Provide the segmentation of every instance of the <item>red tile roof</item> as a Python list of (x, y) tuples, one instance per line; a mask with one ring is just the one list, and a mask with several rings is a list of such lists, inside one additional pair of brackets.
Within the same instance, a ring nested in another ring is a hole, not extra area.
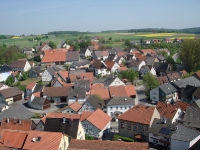
[(32, 124), (33, 124), (32, 120), (24, 120), (9, 118), (9, 122), (8, 123), (7, 118), (3, 118), (2, 122), (1, 123), (1, 128), (4, 129), (18, 130), (25, 131), (30, 131), (32, 128)]
[(101, 89), (96, 88), (95, 89), (91, 89), (91, 95), (99, 95), (102, 100), (108, 100), (110, 97), (108, 88), (99, 88)]
[(121, 67), (117, 69), (120, 71), (124, 71), (129, 69), (125, 66), (119, 66)]
[(93, 112), (82, 112), (80, 120), (82, 122), (83, 121), (90, 116)]
[[(91, 85), (91, 89), (105, 89), (105, 87), (103, 83), (99, 83), (97, 84), (93, 84)], [(108, 94), (109, 94), (109, 93), (108, 92)]]
[(75, 111), (77, 112), (78, 111), (82, 108), (82, 105), (80, 103), (76, 102), (73, 103), (61, 109), (61, 111), (66, 110), (64, 109), (70, 108)]
[(66, 62), (66, 57), (67, 51), (65, 50), (59, 50), (61, 51), (53, 50), (45, 50), (44, 53), (44, 55), (41, 61), (43, 63), (47, 63), (62, 62)]
[(195, 73), (200, 79), (200, 71), (199, 71)]
[(33, 88), (36, 84), (35, 82), (30, 82), (26, 87), (26, 89), (28, 89), (32, 90)]
[(175, 106), (179, 108), (183, 111), (186, 111), (187, 107), (191, 106), (192, 105), (185, 102), (177, 101), (175, 104)]
[(126, 52), (122, 51), (120, 52), (119, 53), (118, 51), (117, 56), (121, 56), (120, 57), (126, 54)]
[(126, 96), (130, 97), (131, 96), (135, 96), (136, 95), (136, 91), (134, 85), (124, 85), (126, 86), (122, 85), (120, 86), (113, 86), (109, 87), (110, 96), (112, 97), (113, 96)]
[[(62, 133), (54, 132), (35, 131), (30, 131), (28, 135), (27, 139), (24, 145), (23, 149), (30, 150), (58, 150), (59, 148), (60, 143), (62, 138)], [(40, 141), (37, 141), (33, 142), (33, 138), (38, 138), (36, 137), (41, 137)]]
[(73, 82), (77, 80), (78, 79), (85, 79), (90, 80), (90, 82), (93, 80), (94, 76), (93, 77), (93, 72), (87, 72), (85, 73), (81, 73), (73, 74), (69, 74), (70, 81)]
[(59, 74), (66, 79), (70, 76), (69, 75), (68, 71), (61, 71), (57, 73)]
[(46, 120), (46, 118), (61, 118), (65, 117), (65, 118), (69, 119), (73, 118), (71, 119), (80, 119), (81, 115), (79, 114), (73, 114), (61, 113), (51, 112), (49, 113), (41, 119), (44, 124)]
[(108, 60), (106, 61), (105, 62), (105, 63), (107, 67), (107, 68), (111, 70), (113, 66), (115, 63), (114, 61)]
[(156, 106), (156, 108), (160, 114), (160, 115), (170, 119), (173, 119), (176, 113), (178, 108), (174, 105), (165, 103), (166, 102), (161, 102), (159, 101)]
[(87, 150), (148, 150), (148, 143), (146, 142), (130, 142), (114, 141), (110, 141), (92, 140), (80, 140), (72, 139), (70, 142), (68, 149), (69, 150)]
[(111, 121), (112, 118), (102, 111), (103, 110), (97, 109), (96, 111), (91, 114), (87, 119), (86, 117), (86, 120), (96, 127), (101, 130), (103, 130), (107, 124)]
[(28, 134), (26, 133), (15, 132), (5, 131), (2, 137), (3, 142), (3, 146), (5, 146), (15, 148), (20, 148), (18, 149), (22, 148), (23, 145), (25, 141)]
[(136, 105), (138, 106), (135, 106), (130, 109), (118, 117), (118, 119), (126, 121), (134, 122), (144, 124), (150, 125), (151, 120), (155, 109), (155, 107), (146, 106), (140, 105)]
[(144, 53), (156, 54), (156, 52), (152, 49), (142, 49), (141, 51)]

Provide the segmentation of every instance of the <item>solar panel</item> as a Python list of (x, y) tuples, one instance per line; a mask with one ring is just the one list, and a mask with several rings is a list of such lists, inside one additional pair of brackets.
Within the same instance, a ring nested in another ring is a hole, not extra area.
[(164, 134), (169, 135), (171, 131), (171, 129), (165, 128), (162, 127), (159, 132), (160, 133)]

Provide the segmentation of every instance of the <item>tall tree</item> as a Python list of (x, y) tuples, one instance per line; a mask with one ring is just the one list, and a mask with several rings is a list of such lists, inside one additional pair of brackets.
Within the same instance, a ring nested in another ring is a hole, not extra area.
[(8, 77), (5, 82), (6, 85), (11, 86), (14, 82), (14, 78), (12, 76), (8, 76)]
[(50, 47), (54, 49), (57, 48), (56, 44), (52, 41), (50, 41), (49, 44)]
[(154, 88), (156, 88), (159, 84), (157, 80), (152, 74), (148, 73), (149, 74), (145, 74), (142, 78), (144, 85), (146, 90), (149, 91)]
[(132, 69), (127, 69), (129, 70), (122, 71), (119, 73), (119, 77), (122, 79), (127, 78), (125, 79), (129, 79), (127, 80), (133, 84), (135, 83), (133, 82), (137, 79), (136, 78), (140, 77), (139, 76), (138, 72), (137, 72)]
[(125, 39), (124, 44), (125, 48), (131, 48), (131, 44), (129, 39)]
[(182, 44), (182, 49), (180, 49), (180, 54), (179, 52), (180, 58), (185, 66), (186, 66), (186, 70), (189, 72), (193, 71), (197, 71), (200, 67), (200, 54), (199, 56), (200, 50), (200, 39), (196, 39), (198, 40), (184, 40)]

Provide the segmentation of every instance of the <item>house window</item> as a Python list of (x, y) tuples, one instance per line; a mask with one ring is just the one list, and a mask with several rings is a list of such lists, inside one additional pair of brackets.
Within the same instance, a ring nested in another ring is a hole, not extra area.
[(127, 109), (127, 107), (124, 108)]
[(119, 108), (122, 110), (122, 107)]
[(131, 124), (129, 123), (127, 123), (128, 130), (131, 130)]
[(145, 130), (148, 131), (149, 127), (147, 126), (145, 126)]
[(86, 129), (86, 134), (88, 131), (88, 129)]
[(153, 136), (157, 137), (159, 135), (153, 134)]
[(133, 125), (134, 132), (135, 131), (137, 131), (137, 125)]
[(118, 110), (118, 107), (116, 107), (116, 110)]
[(110, 107), (110, 110), (112, 110), (112, 107)]
[(158, 143), (158, 141), (154, 139), (153, 141), (154, 143)]
[(73, 111), (70, 112), (73, 113)]
[(121, 122), (121, 128), (124, 128), (124, 122)]

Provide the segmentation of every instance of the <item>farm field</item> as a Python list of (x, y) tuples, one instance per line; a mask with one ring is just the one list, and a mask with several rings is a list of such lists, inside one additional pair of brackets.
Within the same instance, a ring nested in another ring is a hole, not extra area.
[[(68, 34), (58, 35), (60, 36), (49, 35), (47, 39), (46, 38), (42, 38), (42, 42), (47, 42), (51, 41), (55, 42), (58, 46), (64, 41), (67, 40), (72, 40), (79, 39), (79, 37), (87, 37), (91, 38), (95, 36), (99, 36), (105, 38), (105, 40), (108, 40), (110, 36), (111, 38), (112, 36), (112, 41), (108, 43), (105, 44), (106, 46), (121, 47), (123, 43), (119, 42), (116, 42), (116, 40), (123, 39), (128, 39), (132, 41), (138, 41), (142, 38), (144, 39), (142, 40), (161, 39), (162, 39), (166, 37), (173, 39), (177, 37), (184, 39), (193, 39), (195, 35), (194, 34), (176, 33), (133, 33), (113, 33), (95, 32), (97, 33), (88, 34), (72, 35)], [(40, 41), (33, 41), (29, 42), (28, 39), (31, 38), (39, 36), (41, 37), (41, 35), (36, 35), (38, 36), (33, 36), (19, 37), (15, 36), (14, 38), (6, 39), (2, 39), (0, 40), (0, 44), (15, 45), (21, 48), (26, 47), (33, 47), (39, 45), (40, 45)]]

